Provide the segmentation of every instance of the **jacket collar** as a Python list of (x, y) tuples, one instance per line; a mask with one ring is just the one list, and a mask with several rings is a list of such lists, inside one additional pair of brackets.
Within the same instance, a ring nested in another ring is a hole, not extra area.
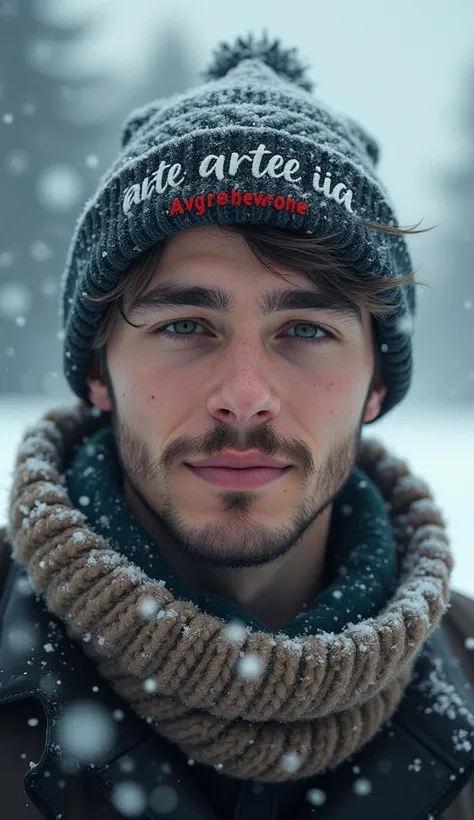
[[(304, 781), (290, 781), (285, 784), (264, 784), (257, 795), (248, 781), (241, 784), (238, 818), (254, 816), (257, 801), (261, 803), (260, 820), (275, 820), (277, 800), (293, 806), (295, 820), (309, 820), (315, 808), (304, 798), (314, 788), (325, 793), (325, 802), (317, 808), (319, 820), (352, 820), (363, 809), (365, 818), (411, 819), (435, 816), (454, 800), (474, 771), (474, 700), (458, 660), (449, 651), (439, 627), (426, 644), (416, 663), (414, 676), (395, 715), (366, 747), (332, 771)], [(46, 610), (40, 596), (28, 591), (26, 573), (18, 564), (13, 564), (0, 612), (0, 705), (16, 699), (36, 696), (43, 705), (47, 719), (46, 748), (41, 759), (25, 777), (25, 788), (33, 803), (52, 817), (67, 816), (67, 791), (58, 784), (64, 777), (64, 758), (54, 733), (54, 725), (63, 708), (79, 699), (99, 704), (115, 721), (120, 714), (115, 742), (107, 753), (86, 768), (84, 774), (94, 788), (108, 800), (113, 786), (124, 778), (121, 760), (125, 754), (136, 761), (133, 778), (148, 794), (157, 786), (157, 766), (161, 784), (172, 786), (178, 805), (166, 815), (171, 820), (215, 820), (212, 810), (205, 802), (180, 752), (149, 729), (97, 673), (93, 664), (67, 636), (61, 623)], [(30, 638), (28, 649), (11, 641), (15, 632)], [(156, 820), (163, 815), (149, 809), (146, 818)], [(222, 782), (222, 776), (216, 772), (216, 781)]]

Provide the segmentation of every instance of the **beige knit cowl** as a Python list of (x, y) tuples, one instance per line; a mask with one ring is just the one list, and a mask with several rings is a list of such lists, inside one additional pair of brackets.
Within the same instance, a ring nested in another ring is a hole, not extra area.
[[(193, 603), (174, 598), (163, 582), (151, 579), (88, 526), (85, 514), (73, 508), (63, 477), (75, 447), (100, 424), (85, 406), (52, 411), (26, 432), (17, 456), (9, 516), (9, 534), (16, 560), (26, 567), (32, 584), (43, 596), (49, 611), (63, 620), (69, 638), (80, 641), (88, 632), (88, 642), (81, 641), (81, 648), (94, 661), (100, 674), (155, 731), (180, 747), (189, 757), (240, 779), (279, 781), (308, 777), (334, 767), (369, 742), (397, 708), (412, 674), (414, 661), (447, 608), (453, 561), (443, 519), (426, 484), (411, 474), (406, 463), (390, 456), (377, 440), (361, 440), (357, 463), (381, 491), (388, 509), (400, 560), (396, 590), (379, 615), (345, 627), (341, 632), (295, 637), (240, 629), (198, 609)], [(242, 657), (259, 659), (259, 676), (242, 674)]]

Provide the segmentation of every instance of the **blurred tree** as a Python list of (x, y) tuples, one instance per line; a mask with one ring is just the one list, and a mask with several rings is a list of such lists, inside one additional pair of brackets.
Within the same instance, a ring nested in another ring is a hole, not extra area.
[(48, 75), (57, 45), (65, 38), (79, 35), (79, 27), (61, 31), (34, 18), (34, 4), (19, 2), (4, 2), (0, 7), (0, 75), (2, 83), (0, 130), (0, 187), (2, 191), (0, 234), (0, 354), (2, 365), (1, 389), (8, 392), (42, 392), (45, 375), (54, 370), (57, 324), (58, 281), (75, 214), (84, 195), (89, 169), (86, 164), (87, 147), (98, 135), (98, 128), (91, 128), (85, 136), (61, 117), (58, 108), (58, 96), (67, 96), (69, 88), (56, 77)]
[(156, 74), (149, 72), (147, 88), (151, 98), (171, 95), (187, 88), (197, 79), (192, 58), (190, 56), (189, 44), (182, 34), (183, 26), (181, 21), (176, 20), (170, 22), (161, 29), (157, 45), (157, 57), (155, 63)]
[(58, 316), (59, 285), (71, 235), (84, 202), (91, 196), (119, 146), (119, 127), (129, 110), (157, 97), (184, 89), (193, 79), (186, 48), (177, 25), (161, 26), (156, 5), (148, 0), (104, 0), (100, 3), (84, 0), (24, 2), (20, 0), (0, 0), (0, 188), (2, 192), (0, 230), (0, 391), (64, 394)]
[(474, 405), (474, 64), (468, 72), (461, 119), (465, 149), (456, 154), (456, 166), (438, 177), (446, 197), (447, 209), (446, 220), (433, 235), (442, 237), (434, 250), (432, 262), (429, 266), (433, 273), (433, 279), (427, 279), (421, 270), (417, 277), (432, 284), (433, 290), (422, 295), (419, 318), (415, 335), (424, 341), (416, 364), (422, 372), (419, 381), (419, 397), (438, 402)]

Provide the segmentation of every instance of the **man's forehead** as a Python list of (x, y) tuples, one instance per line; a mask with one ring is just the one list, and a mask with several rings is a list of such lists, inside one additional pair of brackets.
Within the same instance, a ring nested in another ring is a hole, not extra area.
[[(255, 256), (242, 235), (223, 226), (212, 225), (189, 228), (165, 239), (158, 257), (154, 273), (146, 290), (148, 290), (159, 284), (196, 284), (196, 274), (199, 273), (199, 284), (224, 287), (229, 291), (235, 287), (236, 293), (240, 283), (251, 284), (256, 280), (266, 280), (262, 289), (269, 290), (276, 279), (275, 274), (271, 271)], [(282, 275), (294, 288), (309, 289), (319, 292), (321, 288), (303, 272), (290, 266), (279, 263), (272, 259), (271, 266), (277, 273)], [(241, 278), (235, 280), (233, 274), (237, 272)], [(202, 279), (207, 273), (210, 278), (204, 282)], [(226, 262), (230, 263), (228, 267), (222, 265)]]

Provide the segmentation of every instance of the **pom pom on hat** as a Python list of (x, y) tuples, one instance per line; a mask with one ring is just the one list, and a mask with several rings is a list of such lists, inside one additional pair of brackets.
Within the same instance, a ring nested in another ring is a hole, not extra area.
[(306, 76), (307, 66), (303, 66), (298, 57), (297, 48), (284, 49), (278, 39), (271, 43), (265, 31), (260, 40), (254, 40), (252, 33), (245, 39), (240, 37), (232, 44), (222, 42), (213, 54), (214, 59), (202, 75), (205, 80), (214, 80), (225, 76), (229, 70), (236, 66), (242, 61), (248, 59), (259, 59), (281, 76), (304, 89), (311, 92), (314, 88), (314, 84)]
[[(310, 92), (314, 90), (315, 84), (306, 77), (307, 66), (301, 65), (296, 48), (284, 49), (279, 40), (269, 41), (267, 32), (264, 32), (260, 39), (255, 39), (251, 32), (246, 38), (238, 37), (233, 44), (222, 42), (213, 53), (213, 60), (202, 76), (207, 81), (221, 78), (241, 62), (248, 59), (258, 59), (282, 77), (303, 89)], [(121, 134), (121, 144), (124, 148), (141, 128), (162, 106), (162, 101), (156, 100), (134, 110), (129, 114), (122, 127)]]

